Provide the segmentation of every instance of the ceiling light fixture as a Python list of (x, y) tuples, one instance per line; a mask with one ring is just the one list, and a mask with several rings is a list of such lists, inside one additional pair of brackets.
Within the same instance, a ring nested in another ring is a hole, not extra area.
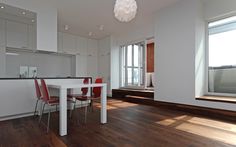
[(66, 31), (69, 30), (69, 25), (65, 25), (64, 28)]
[(24, 15), (26, 15), (26, 12), (24, 11), (21, 13)]
[(116, 0), (114, 8), (114, 14), (117, 19), (122, 22), (128, 22), (135, 18), (137, 11), (137, 4), (135, 0)]
[(36, 21), (33, 19), (30, 21), (33, 23)]
[(4, 6), (0, 6), (1, 10), (2, 9), (6, 8)]
[(100, 25), (99, 28), (100, 31), (103, 31), (104, 29), (104, 25)]
[(92, 36), (94, 34), (91, 32), (89, 32), (89, 36)]

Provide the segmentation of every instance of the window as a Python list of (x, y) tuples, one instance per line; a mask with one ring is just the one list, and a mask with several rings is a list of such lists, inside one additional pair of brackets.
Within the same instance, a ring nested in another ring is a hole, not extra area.
[(209, 31), (208, 38), (208, 92), (213, 93), (236, 93), (236, 16), (232, 16), (234, 17), (230, 17), (215, 21), (208, 24), (208, 33)]
[(142, 43), (130, 44), (132, 45), (122, 46), (121, 49), (121, 62), (122, 60), (121, 66), (121, 70), (122, 74), (121, 79), (121, 83), (122, 87), (137, 86), (143, 86), (144, 84), (144, 62), (143, 64), (144, 58), (144, 42), (140, 42)]

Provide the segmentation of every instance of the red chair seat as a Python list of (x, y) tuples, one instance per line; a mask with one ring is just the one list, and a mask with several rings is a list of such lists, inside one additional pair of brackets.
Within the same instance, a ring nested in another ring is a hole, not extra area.
[(51, 96), (49, 100), (46, 102), (49, 104), (59, 104), (59, 97), (55, 96)]

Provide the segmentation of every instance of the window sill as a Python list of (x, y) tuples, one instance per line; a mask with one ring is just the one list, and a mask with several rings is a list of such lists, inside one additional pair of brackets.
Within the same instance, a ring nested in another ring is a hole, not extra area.
[(198, 100), (210, 101), (219, 102), (232, 103), (236, 103), (236, 97), (230, 97), (216, 96), (212, 96), (204, 95), (206, 96), (197, 97), (196, 100)]

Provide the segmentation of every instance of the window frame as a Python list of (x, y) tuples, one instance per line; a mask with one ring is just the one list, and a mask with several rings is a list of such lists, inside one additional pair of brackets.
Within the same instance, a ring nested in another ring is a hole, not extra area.
[(210, 19), (209, 18), (206, 22), (205, 20), (205, 29), (206, 27), (205, 36), (205, 50), (206, 48), (205, 55), (205, 84), (204, 91), (205, 95), (216, 96), (223, 96), (236, 97), (236, 92), (235, 94), (233, 93), (225, 93), (213, 92), (209, 92), (209, 23), (216, 22), (214, 21), (219, 21), (227, 18), (236, 16), (236, 12), (232, 12), (234, 13), (231, 13), (217, 17)]
[[(137, 42), (131, 43), (120, 46), (120, 76), (120, 87), (123, 88), (130, 88), (141, 89), (145, 88), (145, 75), (146, 69), (145, 71), (146, 64), (145, 60), (146, 56), (145, 57), (146, 53), (145, 51), (146, 49), (146, 42), (144, 41), (139, 41)], [(141, 54), (142, 58), (143, 59), (139, 60), (139, 65), (138, 67), (134, 66), (134, 59), (132, 59), (132, 65), (133, 66), (128, 66), (127, 63), (127, 58), (128, 46), (131, 45), (132, 45), (132, 58), (134, 57), (134, 45), (137, 45), (138, 43), (139, 51), (140, 53), (140, 45), (143, 45), (143, 49), (142, 50), (140, 55), (139, 53), (139, 57)], [(132, 68), (132, 74), (134, 73), (134, 69), (136, 68), (140, 71), (142, 71), (142, 74), (139, 75), (140, 80), (138, 84), (136, 85), (133, 84), (134, 82), (132, 77), (132, 85), (129, 85), (128, 82), (128, 75), (127, 70), (128, 68)], [(124, 55), (124, 47), (125, 49), (125, 58)], [(125, 81), (124, 79), (123, 75), (124, 77), (125, 75)], [(142, 82), (141, 84), (139, 83)], [(124, 63), (125, 61), (125, 65)]]

